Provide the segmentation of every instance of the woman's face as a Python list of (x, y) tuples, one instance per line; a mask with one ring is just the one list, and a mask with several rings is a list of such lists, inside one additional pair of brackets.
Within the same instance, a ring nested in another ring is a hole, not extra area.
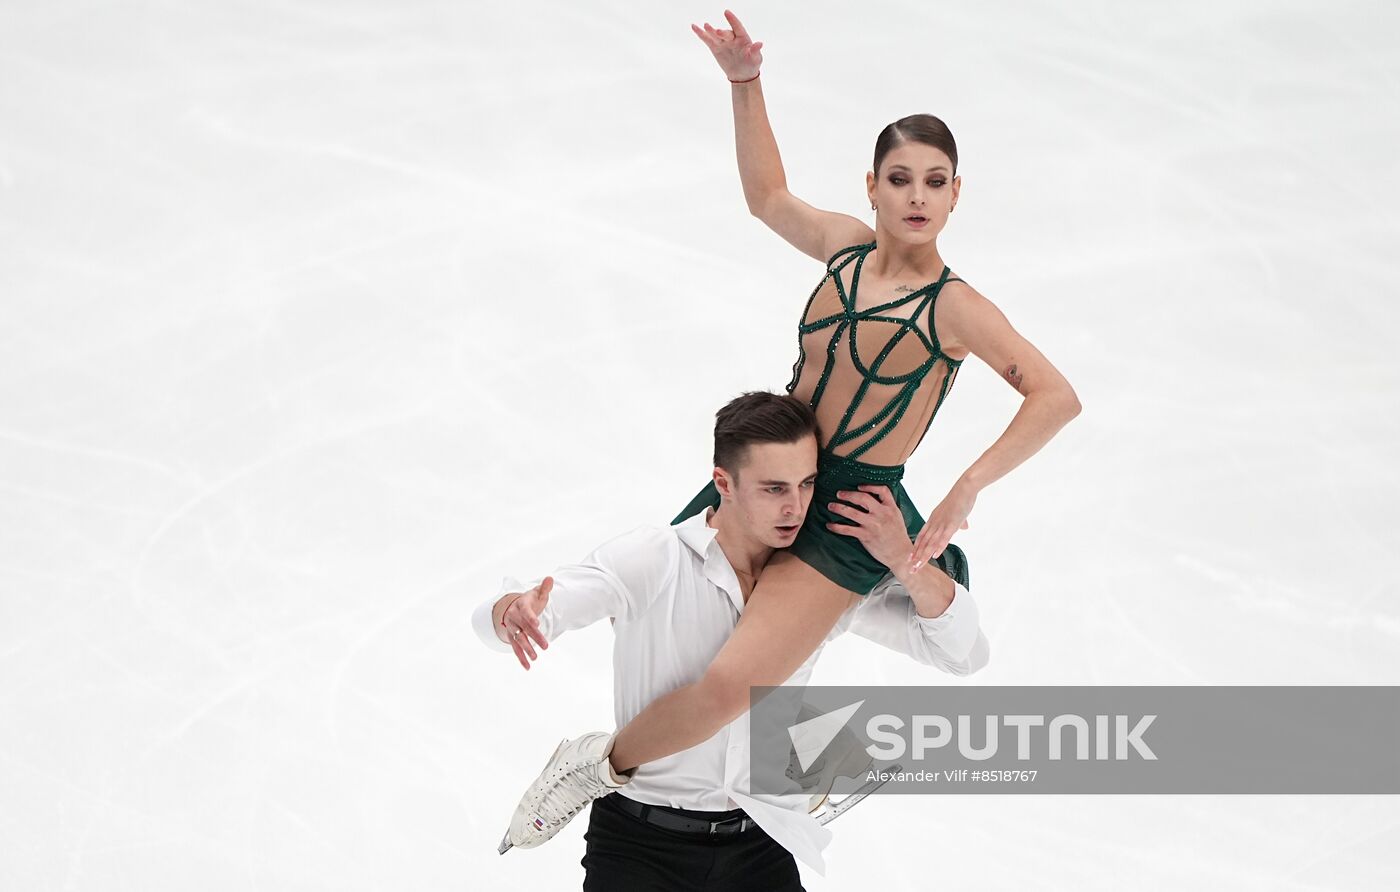
[(874, 173), (867, 174), (867, 185), (870, 199), (877, 207), (877, 231), (883, 231), (902, 241), (917, 245), (933, 242), (946, 223), (948, 215), (956, 202), (961, 178), (952, 178), (952, 162), (943, 151), (923, 143), (907, 142), (889, 151), (882, 161), (878, 177)]

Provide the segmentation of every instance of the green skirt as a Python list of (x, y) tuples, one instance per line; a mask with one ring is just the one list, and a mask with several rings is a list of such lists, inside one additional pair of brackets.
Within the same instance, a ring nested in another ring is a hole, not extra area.
[[(902, 514), (911, 540), (917, 538), (925, 522), (901, 483), (905, 466), (879, 466), (837, 456), (823, 449), (819, 452), (818, 471), (812, 501), (802, 527), (788, 550), (830, 580), (847, 590), (865, 596), (889, 573), (888, 568), (870, 555), (858, 539), (830, 531), (825, 526), (829, 523), (854, 525), (846, 518), (829, 510), (828, 503), (852, 504), (836, 498), (837, 491), (853, 490), (864, 484), (888, 486)], [(966, 556), (957, 545), (949, 543), (941, 555), (932, 562), (965, 588), (970, 588)], [(676, 524), (710, 507), (719, 507), (720, 497), (712, 479), (670, 523)]]

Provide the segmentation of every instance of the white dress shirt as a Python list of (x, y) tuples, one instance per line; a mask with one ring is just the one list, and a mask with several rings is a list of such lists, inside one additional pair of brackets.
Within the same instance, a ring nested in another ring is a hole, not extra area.
[[(615, 720), (620, 729), (655, 699), (700, 679), (736, 627), (745, 605), (740, 584), (709, 523), (713, 507), (671, 527), (643, 526), (599, 546), (580, 563), (557, 568), (549, 601), (539, 617), (541, 633), (552, 643), (559, 635), (605, 618), (614, 618), (614, 667)], [(640, 766), (619, 793), (642, 803), (710, 811), (741, 807), (770, 836), (819, 873), (825, 874), (822, 853), (832, 834), (809, 815), (807, 794), (759, 794), (750, 791), (748, 711), (706, 741), (676, 754)], [(978, 607), (965, 587), (956, 584), (955, 597), (938, 618), (921, 617), (904, 587), (888, 575), (877, 588), (843, 613), (826, 639), (784, 684), (805, 686), (825, 643), (848, 631), (955, 675), (965, 676), (987, 665), (990, 645), (980, 630)], [(525, 585), (508, 577), (495, 597), (481, 603), (473, 613), (473, 628), (486, 646), (509, 653), (513, 649), (495, 635), (491, 607), (506, 593), (528, 591), (544, 577)]]

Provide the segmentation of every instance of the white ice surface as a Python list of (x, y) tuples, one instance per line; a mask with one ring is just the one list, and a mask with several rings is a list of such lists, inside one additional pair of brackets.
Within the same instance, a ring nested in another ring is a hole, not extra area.
[[(821, 270), (746, 214), (736, 176), (727, 85), (688, 23), (720, 20), (721, 7), (693, 3), (66, 2), (0, 8), (0, 890), (441, 890), (578, 888), (584, 819), (535, 852), (494, 853), (516, 798), (560, 738), (611, 723), (607, 627), (565, 637), (530, 674), (474, 642), (468, 611), (507, 574), (539, 574), (644, 521), (666, 522), (706, 480), (713, 410), (743, 389), (782, 387), (795, 357), (797, 314)], [(1037, 456), (983, 493), (962, 535), (994, 654), (990, 668), (961, 682), (850, 640), (828, 650), (817, 682), (972, 684), (1400, 684), (1400, 363), (1400, 8), (1393, 3), (759, 3), (736, 9), (765, 48), (764, 88), (793, 191), (813, 204), (869, 218), (863, 184), (875, 135), (888, 121), (921, 110), (944, 117), (958, 138), (963, 193), (939, 247), (1073, 382), (1085, 412)], [(1400, 888), (1400, 801), (1368, 796), (965, 796), (872, 798), (835, 824), (827, 879), (804, 874), (809, 889), (1375, 890)], [(972, 358), (905, 478), (924, 511), (999, 434), (1018, 406), (1014, 392)]]

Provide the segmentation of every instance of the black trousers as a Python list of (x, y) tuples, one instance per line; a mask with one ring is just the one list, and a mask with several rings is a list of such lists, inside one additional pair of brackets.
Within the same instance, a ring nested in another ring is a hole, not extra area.
[[(794, 857), (758, 826), (731, 838), (715, 842), (655, 826), (623, 810), (615, 803), (621, 793), (612, 793), (591, 803), (589, 825), (585, 833), (586, 851), (581, 863), (586, 872), (583, 887), (586, 892), (747, 892), (804, 892)], [(669, 808), (674, 814), (716, 821), (732, 814)]]

